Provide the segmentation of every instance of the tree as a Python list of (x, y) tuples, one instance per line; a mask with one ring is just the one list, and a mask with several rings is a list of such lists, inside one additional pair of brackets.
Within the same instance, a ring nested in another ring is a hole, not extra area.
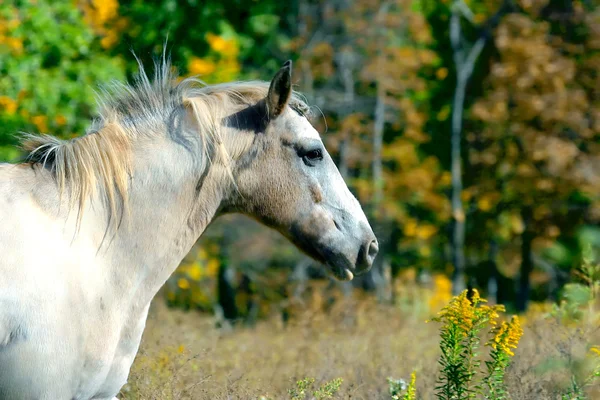
[(479, 122), (469, 134), (471, 162), (478, 168), (478, 186), (472, 188), (472, 195), (477, 198), (480, 212), (497, 213), (496, 232), (505, 231), (504, 240), (509, 241), (515, 236), (521, 236), (521, 264), (517, 308), (524, 311), (530, 294), (530, 275), (534, 266), (534, 252), (546, 248), (561, 236), (572, 236), (576, 227), (586, 220), (598, 222), (598, 215), (594, 212), (598, 203), (600, 156), (599, 149), (600, 129), (597, 123), (598, 97), (597, 76), (589, 67), (599, 65), (597, 41), (600, 33), (593, 27), (596, 16), (586, 14), (582, 3), (573, 2), (574, 7), (564, 14), (555, 3), (530, 2), (523, 12), (507, 16), (500, 24), (494, 37), (498, 56), (491, 65), (491, 73), (486, 82), (486, 94), (472, 107), (472, 119)]
[(73, 6), (73, 1), (62, 0), (54, 1), (40, 0), (35, 2), (8, 1), (0, 3), (0, 94), (0, 159), (16, 158), (18, 154), (13, 147), (16, 143), (16, 132), (20, 130), (33, 130), (44, 133), (51, 131), (64, 137), (81, 133), (86, 127), (95, 107), (95, 90), (99, 82), (107, 82), (112, 79), (124, 79), (123, 61), (118, 57), (110, 57), (103, 51), (101, 34), (88, 24), (85, 12)]

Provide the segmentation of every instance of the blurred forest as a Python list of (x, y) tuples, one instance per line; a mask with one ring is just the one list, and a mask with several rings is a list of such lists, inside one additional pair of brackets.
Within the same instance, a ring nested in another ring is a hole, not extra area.
[(125, 80), (138, 70), (132, 51), (149, 67), (165, 44), (181, 76), (199, 75), (207, 83), (253, 79), (268, 80), (285, 60), (293, 59), (296, 87), (318, 111), (314, 122), (347, 182), (366, 210), (383, 246), (372, 271), (348, 284), (327, 279), (324, 269), (310, 261), (278, 235), (245, 218), (230, 215), (211, 227), (168, 282), (162, 294), (170, 305), (214, 312), (225, 319), (251, 321), (276, 310), (288, 315), (304, 292), (319, 284), (323, 292), (352, 296), (359, 288), (386, 302), (397, 299), (400, 278), (430, 286), (441, 295), (473, 286), (516, 311), (524, 311), (529, 301), (557, 300), (562, 287), (570, 280), (587, 246), (600, 249), (600, 8), (591, 0), (156, 0), (5, 0), (0, 2), (0, 161), (16, 161), (23, 158), (16, 145), (18, 131), (48, 132), (67, 139), (83, 134), (95, 111), (94, 90), (113, 79)]

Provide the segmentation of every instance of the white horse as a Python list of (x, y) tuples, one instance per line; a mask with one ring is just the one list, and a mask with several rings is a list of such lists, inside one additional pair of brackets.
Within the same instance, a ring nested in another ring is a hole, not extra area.
[(30, 153), (27, 162), (20, 164), (0, 164), (0, 399), (35, 399), (68, 400), (114, 398), (125, 383), (142, 337), (150, 301), (212, 220), (225, 213), (240, 211), (281, 232), (307, 254), (328, 265), (335, 277), (352, 280), (353, 274), (369, 269), (378, 250), (377, 240), (357, 200), (349, 191), (317, 133), (306, 118), (308, 107), (291, 89), (291, 62), (287, 62), (270, 82), (233, 83), (201, 87), (191, 78), (176, 84), (168, 62), (162, 61), (152, 82), (142, 70), (133, 85), (114, 84), (100, 102), (101, 112), (90, 133), (67, 142), (50, 136), (27, 136), (22, 146)]

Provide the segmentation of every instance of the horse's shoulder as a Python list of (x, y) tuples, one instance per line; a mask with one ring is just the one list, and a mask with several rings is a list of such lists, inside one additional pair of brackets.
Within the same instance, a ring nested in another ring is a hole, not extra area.
[[(20, 321), (17, 315), (9, 310), (14, 310), (14, 307), (0, 307), (0, 351), (19, 342), (27, 339), (27, 333), (23, 321)], [(0, 300), (0, 306), (4, 302), (8, 300)]]

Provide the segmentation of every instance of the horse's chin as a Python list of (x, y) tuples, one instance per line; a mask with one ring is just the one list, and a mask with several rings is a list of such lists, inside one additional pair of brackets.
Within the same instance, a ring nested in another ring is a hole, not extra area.
[(343, 267), (330, 267), (331, 271), (335, 278), (341, 281), (350, 281), (354, 278), (354, 274), (353, 273), (349, 268)]
[(354, 263), (350, 261), (348, 256), (334, 246), (327, 244), (307, 241), (303, 236), (289, 237), (295, 245), (306, 254), (316, 261), (326, 265), (331, 275), (338, 280), (343, 281), (351, 281), (355, 275), (359, 275), (363, 272), (356, 273), (356, 269)]
[(335, 278), (341, 281), (350, 281), (355, 277), (354, 268), (348, 260), (343, 257), (338, 256), (333, 259), (326, 260), (326, 265), (328, 266), (330, 271)]

